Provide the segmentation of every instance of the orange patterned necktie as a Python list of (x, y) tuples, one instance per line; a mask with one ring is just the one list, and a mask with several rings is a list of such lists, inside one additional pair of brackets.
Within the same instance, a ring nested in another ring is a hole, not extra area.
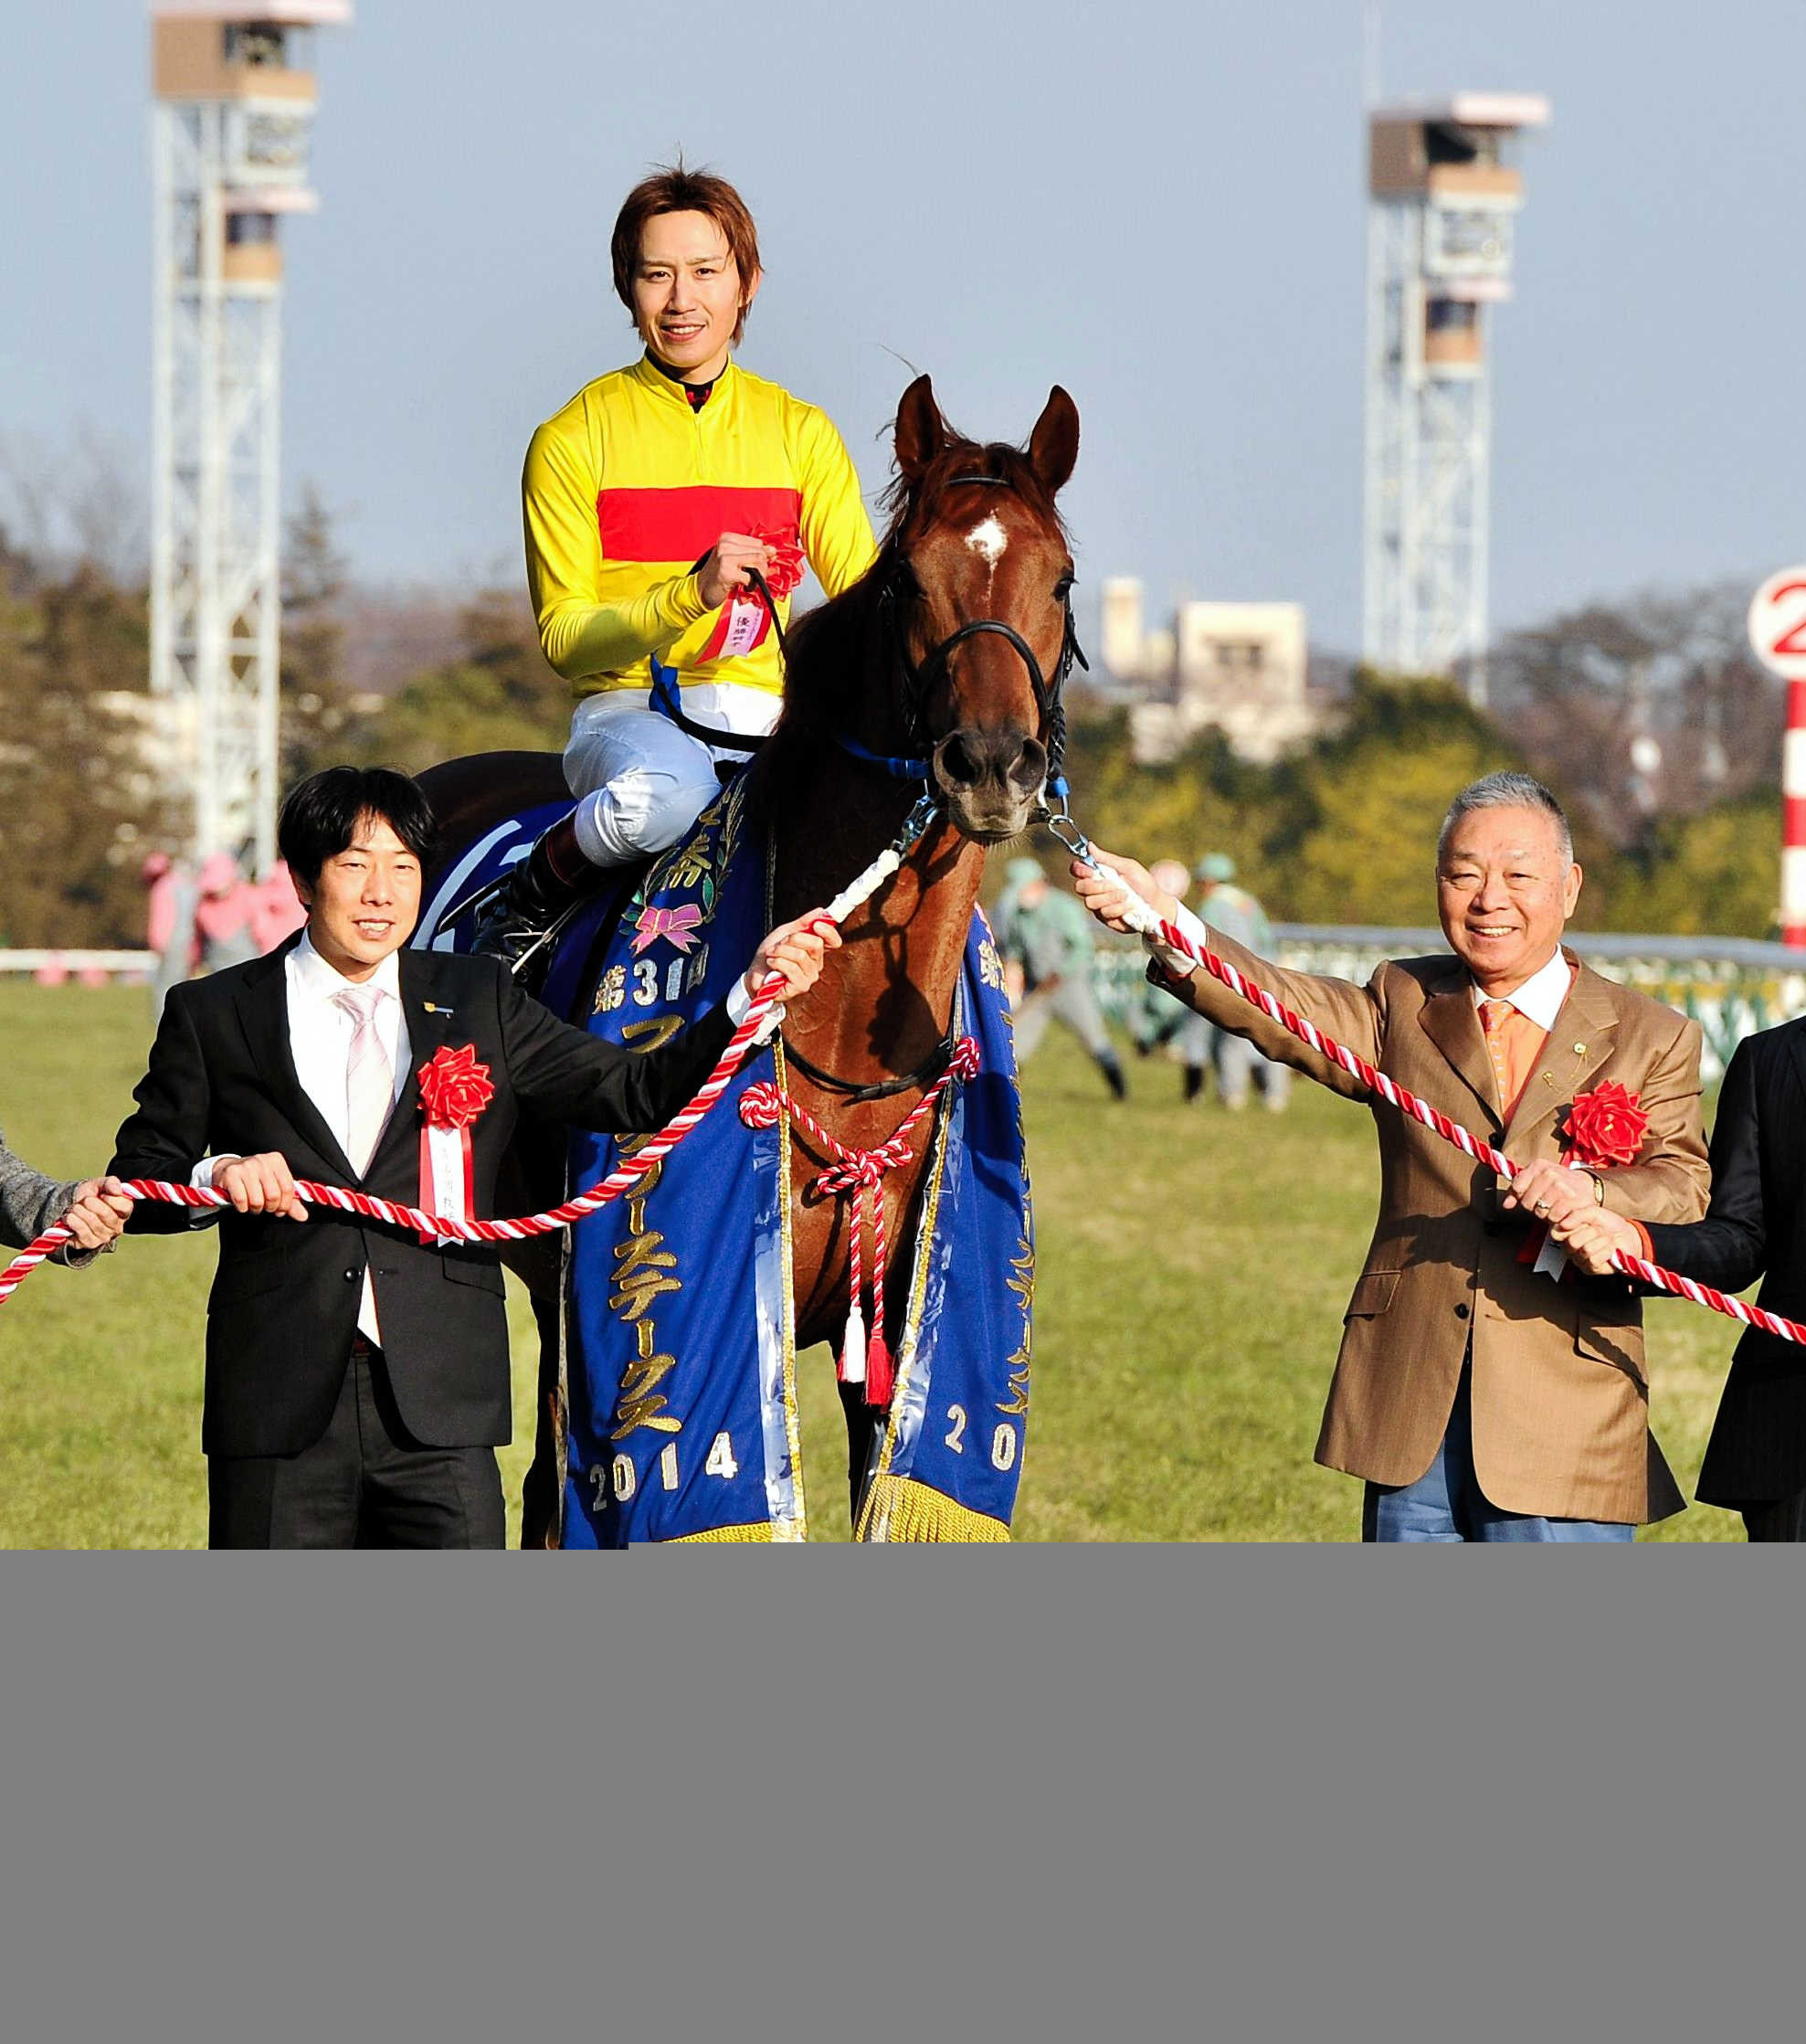
[(1508, 1119), (1538, 1057), (1547, 1033), (1517, 1011), (1509, 1001), (1488, 998), (1480, 1001), (1480, 1020), (1494, 1075), (1501, 1110)]

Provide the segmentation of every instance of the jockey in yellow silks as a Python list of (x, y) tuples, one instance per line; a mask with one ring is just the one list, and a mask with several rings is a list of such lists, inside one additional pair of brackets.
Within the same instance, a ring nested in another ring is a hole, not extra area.
[(612, 236), (613, 279), (646, 346), (640, 361), (591, 382), (533, 433), (523, 477), (527, 573), (544, 653), (578, 695), (564, 766), (577, 809), (535, 844), (481, 929), (477, 944), (515, 964), (600, 869), (629, 863), (673, 844), (718, 790), (717, 762), (743, 762), (750, 750), (731, 741), (768, 733), (780, 709), (783, 673), (769, 615), (750, 577), (758, 570), (785, 616), (806, 560), (832, 598), (866, 572), (876, 548), (853, 464), (827, 415), (737, 366), (731, 357), (760, 282), (755, 228), (741, 198), (723, 179), (678, 168), (651, 175), (628, 196)]

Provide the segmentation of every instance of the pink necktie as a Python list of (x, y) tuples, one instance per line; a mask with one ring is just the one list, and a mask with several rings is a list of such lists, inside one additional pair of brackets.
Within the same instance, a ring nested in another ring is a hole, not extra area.
[(366, 1171), (393, 1105), (393, 1064), (376, 1027), (376, 1016), (386, 993), (382, 988), (362, 985), (345, 988), (333, 995), (334, 1001), (354, 1018), (354, 1029), (346, 1064), (347, 1128), (347, 1155), (360, 1177)]

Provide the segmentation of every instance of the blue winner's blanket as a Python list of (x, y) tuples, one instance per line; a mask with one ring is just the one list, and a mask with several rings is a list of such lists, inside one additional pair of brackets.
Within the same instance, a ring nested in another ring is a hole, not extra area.
[[(793, 1148), (787, 1126), (749, 1131), (737, 1114), (745, 1086), (772, 1075), (781, 1053), (769, 1046), (747, 1059), (715, 1110), (626, 1197), (580, 1223), (573, 1232), (567, 1320), (567, 1456), (563, 1544), (611, 1547), (643, 1541), (798, 1541), (808, 1537), (797, 1406), (789, 1212), (794, 1174), (816, 1168)], [(982, 916), (975, 916), (956, 1001), (956, 1029), (979, 1042), (978, 1076), (950, 1090), (934, 1118), (892, 1409), (879, 1441), (857, 1530), (866, 1541), (1006, 1540), (1025, 1446), (1034, 1271), (1031, 1217), (1010, 1024), (998, 956)], [(766, 930), (766, 846), (743, 838), (744, 783), (734, 783), (702, 817), (688, 841), (659, 859), (617, 929), (595, 989), (589, 1029), (630, 1048), (647, 1049), (725, 996)], [(579, 1135), (572, 1146), (575, 1184), (589, 1185), (618, 1161), (613, 1139)]]

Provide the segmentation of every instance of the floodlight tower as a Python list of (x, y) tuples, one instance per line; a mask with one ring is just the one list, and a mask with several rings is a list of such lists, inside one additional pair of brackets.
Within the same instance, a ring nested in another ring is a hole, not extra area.
[(1463, 92), (1439, 102), (1410, 102), (1371, 112), (1369, 154), (1363, 652), (1368, 665), (1393, 672), (1460, 673), (1476, 707), (1484, 704), (1491, 412), (1485, 308), (1510, 297), (1513, 217), (1522, 204), (1522, 175), (1503, 158), (1520, 130), (1548, 122), (1549, 102), (1537, 95)]
[(280, 301), (282, 268), (276, 227), (281, 216), (317, 208), (306, 181), (316, 81), (304, 67), (313, 28), (351, 21), (351, 0), (153, 0), (153, 286), (152, 686), (180, 779), (192, 801), (188, 830), (193, 853), (248, 852), (260, 871), (273, 862), (278, 758)]

